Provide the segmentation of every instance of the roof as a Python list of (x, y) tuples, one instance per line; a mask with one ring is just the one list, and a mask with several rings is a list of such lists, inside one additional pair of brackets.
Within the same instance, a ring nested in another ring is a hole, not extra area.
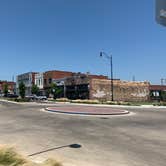
[(166, 85), (150, 85), (149, 89), (152, 90), (159, 90), (163, 91), (166, 90)]

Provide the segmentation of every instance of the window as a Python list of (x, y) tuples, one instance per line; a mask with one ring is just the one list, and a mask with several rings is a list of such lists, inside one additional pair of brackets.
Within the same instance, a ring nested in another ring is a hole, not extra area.
[(44, 83), (46, 86), (47, 82), (47, 79), (44, 79)]
[(52, 79), (50, 77), (49, 79), (49, 84), (51, 84), (52, 83)]

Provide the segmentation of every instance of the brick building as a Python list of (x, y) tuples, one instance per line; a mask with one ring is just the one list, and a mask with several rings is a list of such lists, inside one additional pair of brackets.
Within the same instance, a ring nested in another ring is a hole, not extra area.
[(96, 78), (100, 80), (101, 79), (108, 79), (108, 77), (107, 76), (97, 75), (93, 75), (86, 73), (88, 74), (78, 73), (72, 73), (72, 76), (58, 79), (55, 79), (53, 82), (57, 84), (62, 90), (63, 92), (60, 97), (66, 97), (70, 99), (88, 99), (90, 98), (89, 94), (90, 87), (90, 83), (91, 79), (92, 79)]
[[(64, 91), (63, 96), (64, 96), (70, 99), (90, 99), (107, 100), (111, 100), (111, 94), (112, 96), (111, 87), (111, 80), (107, 78), (109, 77), (104, 76), (92, 75), (82, 74), (78, 73), (70, 77), (68, 77), (60, 83), (60, 80), (57, 79), (56, 81)], [(119, 101), (148, 101), (150, 92), (149, 88), (150, 84), (149, 82), (136, 82), (122, 81), (118, 79), (114, 79), (113, 81), (114, 85), (114, 100)]]
[[(59, 88), (61, 88), (62, 92), (60, 93), (58, 97), (65, 97), (71, 99), (90, 99), (107, 100), (111, 100), (112, 93), (111, 90), (111, 81), (107, 76), (97, 75), (92, 75), (88, 73), (85, 74), (81, 73), (76, 73), (67, 71), (63, 71), (54, 70), (50, 71), (47, 71), (43, 73), (38, 73), (32, 72), (23, 74), (18, 76), (17, 79), (17, 88), (19, 87), (18, 86), (21, 81), (26, 85), (26, 95), (30, 95), (31, 93), (31, 88), (33, 84), (36, 84), (39, 88), (41, 93), (39, 94), (44, 95), (48, 95), (48, 90), (50, 87), (52, 83), (56, 83)], [(149, 82), (138, 82), (122, 81), (119, 79), (115, 79), (113, 80), (114, 100), (119, 101), (146, 101), (150, 100), (150, 92), (156, 87), (152, 86), (151, 86)]]
[[(76, 98), (84, 98), (83, 96), (79, 94), (77, 96), (76, 94), (79, 90), (79, 86), (82, 87), (84, 86), (85, 89), (89, 83), (89, 79), (92, 78), (106, 79), (109, 77), (105, 76), (102, 76), (86, 74), (72, 72), (66, 71), (62, 71), (54, 70), (52, 71), (47, 71), (43, 73), (43, 78), (44, 80), (43, 87), (45, 94), (47, 94), (47, 90), (50, 88), (51, 84), (52, 83), (56, 83), (62, 90), (62, 92), (60, 96), (58, 97), (66, 97), (75, 99)], [(85, 97), (88, 98), (90, 97)]]
[(4, 93), (3, 92), (3, 90), (6, 83), (8, 86), (8, 93), (13, 94), (17, 93), (16, 92), (16, 83), (15, 82), (7, 81), (0, 81), (0, 94)]
[(149, 90), (150, 88), (150, 99), (153, 100), (166, 100), (166, 85), (150, 85)]
[[(113, 83), (114, 100), (117, 101), (147, 101), (149, 100), (150, 88), (149, 90), (150, 84), (149, 82), (132, 82), (128, 81), (114, 80)], [(90, 99), (109, 100), (111, 100), (112, 93), (111, 90), (111, 80), (92, 79), (90, 83)]]
[(65, 71), (51, 70), (53, 71), (48, 71), (44, 72), (43, 76), (44, 78), (44, 89), (46, 89), (50, 87), (51, 83), (55, 82), (53, 81), (55, 80), (64, 78), (72, 76), (74, 73), (73, 72)]

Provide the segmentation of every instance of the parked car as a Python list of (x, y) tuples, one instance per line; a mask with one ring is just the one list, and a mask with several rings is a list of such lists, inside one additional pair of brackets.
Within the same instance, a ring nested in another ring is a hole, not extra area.
[(4, 94), (2, 93), (0, 93), (0, 97), (4, 97)]
[(18, 95), (14, 94), (7, 94), (7, 96), (5, 97), (12, 98), (18, 98)]
[(45, 96), (36, 96), (36, 99), (41, 100), (47, 100), (47, 97)]
[(30, 96), (25, 96), (25, 98), (26, 98), (33, 101), (36, 100), (47, 100), (47, 97), (46, 96), (42, 96), (32, 95), (28, 95)]

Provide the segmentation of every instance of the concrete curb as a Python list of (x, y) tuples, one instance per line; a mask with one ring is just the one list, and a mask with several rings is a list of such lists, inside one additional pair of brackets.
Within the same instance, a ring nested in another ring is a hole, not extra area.
[(130, 112), (126, 110), (121, 110), (120, 112), (120, 110), (109, 113), (102, 113), (88, 112), (82, 112), (80, 111), (76, 112), (70, 111), (56, 110), (52, 108), (53, 109), (49, 108), (45, 108), (45, 110), (49, 112), (60, 113), (64, 114), (79, 115), (89, 115), (94, 116), (98, 115), (102, 116), (117, 115), (123, 115), (131, 113)]

